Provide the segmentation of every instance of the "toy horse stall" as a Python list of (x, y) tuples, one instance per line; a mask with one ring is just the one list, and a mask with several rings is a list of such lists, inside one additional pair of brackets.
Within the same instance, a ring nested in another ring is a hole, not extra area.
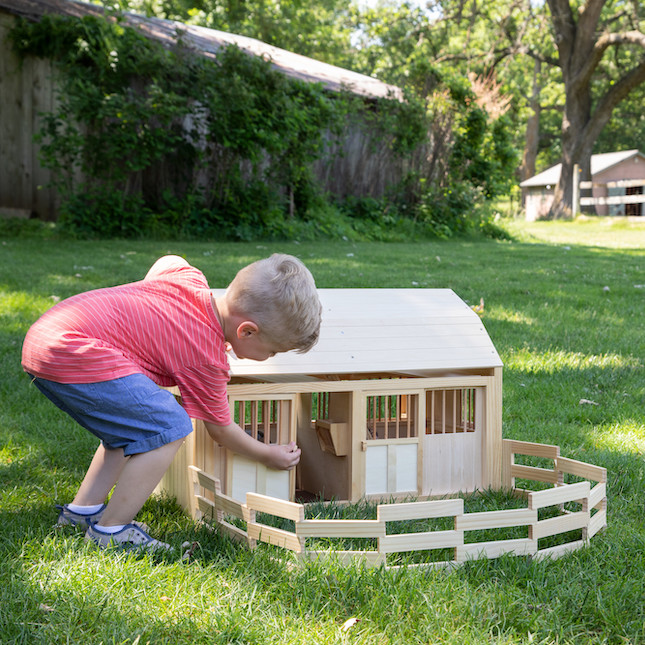
[(157, 490), (172, 494), (190, 513), (197, 514), (192, 482), (191, 466), (217, 480), (221, 493), (243, 503), (250, 492), (290, 501), (322, 498), (355, 502), (363, 498), (386, 499), (439, 496), (502, 486), (502, 363), (478, 315), (450, 289), (320, 289), (319, 294), (324, 309), (319, 343), (308, 354), (284, 353), (263, 362), (230, 358), (231, 376), (228, 394), (233, 417), (253, 438), (269, 443), (297, 442), (303, 453), (296, 471), (274, 471), (214, 444), (199, 420)]
[[(257, 441), (282, 444), (295, 440), (303, 451), (296, 471), (274, 471), (216, 445), (198, 420), (157, 490), (174, 496), (195, 518), (215, 521), (218, 530), (251, 547), (262, 541), (295, 553), (302, 560), (332, 557), (373, 566), (399, 567), (401, 555), (424, 550), (420, 566), (451, 567), (477, 557), (495, 558), (505, 554), (551, 559), (583, 547), (607, 524), (606, 469), (561, 456), (557, 446), (502, 439), (502, 363), (477, 314), (450, 289), (415, 290), (319, 290), (324, 316), (319, 343), (308, 354), (282, 353), (264, 362), (232, 359), (228, 396), (234, 419)], [(376, 519), (321, 519), (307, 516), (310, 501), (318, 499), (354, 502), (367, 498), (376, 504)], [(468, 513), (459, 493), (501, 488), (526, 501), (526, 507)], [(268, 516), (291, 522), (292, 530), (266, 523)], [(341, 540), (340, 549), (328, 547), (327, 539)], [(355, 543), (371, 545), (347, 551)]]

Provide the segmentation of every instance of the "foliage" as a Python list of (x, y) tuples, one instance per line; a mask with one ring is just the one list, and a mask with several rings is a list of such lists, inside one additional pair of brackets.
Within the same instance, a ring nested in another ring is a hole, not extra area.
[(320, 0), (313, 6), (308, 2), (301, 0), (120, 0), (119, 4), (124, 9), (211, 28), (251, 37), (293, 52), (343, 66), (347, 65), (351, 47), (351, 26), (350, 17), (351, 9), (347, 0)]
[[(423, 55), (407, 45), (406, 71), (395, 74), (400, 57), (381, 67), (383, 78), (399, 81), (407, 74), (405, 100), (381, 100), (372, 106), (345, 93), (332, 97), (317, 85), (291, 80), (271, 69), (268, 63), (231, 48), (219, 52), (216, 63), (193, 56), (181, 47), (168, 51), (125, 25), (117, 12), (108, 19), (67, 20), (45, 17), (39, 25), (19, 22), (11, 37), (19, 55), (51, 56), (58, 61), (64, 85), (57, 111), (44, 116), (40, 138), (44, 163), (54, 171), (63, 198), (62, 221), (76, 235), (204, 235), (243, 239), (287, 234), (296, 229), (313, 230), (315, 221), (329, 221), (332, 211), (312, 172), (312, 162), (330, 153), (335, 141), (346, 133), (348, 123), (362, 122), (374, 149), (401, 159), (401, 175), (384, 195), (397, 219), (412, 218), (403, 228), (415, 229), (415, 222), (428, 221), (428, 203), (439, 194), (482, 194), (485, 201), (508, 188), (516, 157), (510, 144), (509, 125), (479, 106), (471, 85), (445, 69), (424, 64)], [(314, 22), (301, 1), (278, 5), (259, 1), (257, 14), (234, 3), (201, 2), (193, 7), (186, 2), (122, 2), (120, 6), (264, 37), (254, 31), (283, 20), (283, 30), (272, 30), (267, 42), (312, 54), (288, 39), (300, 19), (311, 43), (314, 29), (331, 30), (343, 43), (350, 19), (356, 21), (357, 13), (332, 0), (319, 7)], [(438, 225), (422, 226), (422, 234), (435, 234), (446, 227), (454, 234), (478, 225), (464, 227), (461, 219), (470, 217), (475, 202), (461, 201), (446, 205), (437, 215)], [(387, 239), (393, 228), (386, 218), (378, 224), (362, 225), (353, 234)], [(402, 28), (396, 37), (388, 36), (392, 53), (404, 37), (412, 10), (408, 7), (396, 18)], [(334, 226), (321, 226), (319, 231), (344, 229), (345, 205)], [(329, 46), (325, 54), (331, 61), (340, 61)], [(413, 17), (419, 24), (423, 16), (417, 10)], [(377, 37), (387, 37), (382, 28)]]
[[(137, 236), (168, 227), (187, 234), (204, 233), (244, 239), (271, 229), (270, 222), (287, 213), (294, 216), (293, 209), (305, 214), (317, 196), (309, 165), (324, 151), (324, 135), (334, 137), (350, 103), (341, 96), (331, 99), (318, 85), (295, 81), (271, 69), (269, 63), (230, 47), (220, 52), (215, 63), (181, 50), (169, 51), (116, 20), (87, 17), (77, 21), (45, 16), (41, 23), (18, 22), (11, 35), (18, 54), (55, 57), (61, 68), (63, 84), (57, 111), (44, 116), (41, 138), (44, 164), (53, 169), (64, 201), (61, 221), (78, 234)], [(176, 211), (185, 209), (190, 217), (177, 229)], [(200, 184), (200, 176), (215, 177), (210, 185)], [(78, 173), (87, 179), (78, 184)], [(170, 213), (163, 211), (171, 203)]]

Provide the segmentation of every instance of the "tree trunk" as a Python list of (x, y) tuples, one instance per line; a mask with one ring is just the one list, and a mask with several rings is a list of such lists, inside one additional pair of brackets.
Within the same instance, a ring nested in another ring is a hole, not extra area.
[(565, 102), (562, 130), (562, 152), (561, 171), (559, 181), (555, 189), (554, 200), (550, 214), (554, 218), (568, 218), (572, 216), (573, 198), (573, 177), (574, 167), (577, 163), (581, 169), (580, 181), (587, 181), (591, 179), (590, 166), (590, 156), (594, 141), (585, 141), (584, 135), (585, 127), (589, 121), (591, 110), (591, 89), (587, 87), (577, 93), (567, 94)]
[(554, 199), (550, 213), (551, 218), (566, 218), (572, 216), (573, 187), (572, 183), (574, 167), (577, 162), (581, 167), (581, 180), (589, 180), (589, 160), (583, 165), (579, 156), (584, 142), (584, 131), (591, 117), (591, 96), (590, 75), (580, 74), (591, 56), (595, 39), (595, 31), (604, 0), (588, 0), (577, 22), (568, 0), (548, 0), (555, 32), (559, 56), (559, 61), (565, 88), (565, 101), (561, 133), (562, 137), (562, 157), (560, 178), (555, 190)]
[[(536, 59), (535, 62), (531, 96), (529, 100), (529, 106), (531, 113), (527, 121), (525, 137), (525, 143), (520, 171), (520, 181), (523, 181), (535, 175), (536, 165), (536, 160), (538, 152), (540, 128), (540, 121), (541, 111), (540, 96), (541, 86), (539, 82), (541, 67), (541, 61)], [(522, 199), (522, 205), (524, 206), (526, 196), (523, 190)]]
[(565, 102), (562, 126), (562, 168), (550, 213), (554, 219), (571, 216), (573, 191), (572, 182), (574, 165), (579, 164), (581, 171), (581, 181), (591, 180), (590, 159), (594, 144), (600, 132), (608, 121), (614, 108), (634, 88), (645, 81), (645, 59), (642, 57), (616, 81), (612, 81), (592, 112), (591, 84), (594, 80), (594, 75), (605, 52), (610, 46), (633, 45), (645, 48), (645, 35), (638, 31), (633, 30), (620, 33), (610, 33), (599, 28), (600, 14), (607, 0), (588, 0), (574, 13), (568, 0), (547, 0), (550, 9), (565, 90)]

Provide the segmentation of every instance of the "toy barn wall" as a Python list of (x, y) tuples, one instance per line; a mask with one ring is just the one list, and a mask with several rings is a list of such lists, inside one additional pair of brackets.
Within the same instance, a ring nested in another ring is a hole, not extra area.
[[(501, 417), (502, 365), (479, 317), (450, 290), (320, 290), (324, 308), (321, 340), (307, 355), (283, 354), (263, 363), (231, 360), (233, 378), (227, 394), (239, 421), (243, 415), (248, 432), (264, 439), (274, 431), (260, 428), (275, 421), (268, 410), (282, 409), (280, 422), (286, 429), (279, 442), (275, 434), (268, 440), (279, 443), (295, 439), (303, 451), (297, 472), (272, 471), (214, 445), (200, 421), (158, 489), (177, 496), (183, 506), (194, 511), (190, 468), (193, 464), (221, 481), (223, 492), (243, 502), (248, 491), (293, 500), (296, 489), (317, 496), (354, 501), (367, 497), (433, 496), (500, 486), (502, 445)], [(247, 405), (245, 413), (235, 411), (237, 405)], [(388, 405), (390, 414), (376, 416)]]

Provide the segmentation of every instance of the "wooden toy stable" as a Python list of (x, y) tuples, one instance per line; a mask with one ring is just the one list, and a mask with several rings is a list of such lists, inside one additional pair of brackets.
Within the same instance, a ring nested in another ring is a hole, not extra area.
[[(305, 554), (308, 537), (369, 537), (378, 540), (377, 550), (349, 554), (387, 565), (387, 552), (455, 547), (455, 562), (482, 553), (490, 557), (505, 551), (537, 554), (539, 537), (580, 529), (582, 544), (606, 523), (605, 470), (561, 458), (557, 447), (502, 440), (502, 363), (478, 315), (450, 289), (320, 289), (323, 315), (320, 342), (307, 354), (282, 353), (265, 362), (232, 359), (228, 395), (234, 419), (255, 439), (269, 443), (297, 442), (303, 453), (296, 471), (274, 471), (215, 445), (199, 420), (157, 490), (174, 496), (196, 518), (207, 512), (231, 535), (251, 542), (260, 539)], [(527, 492), (528, 508), (464, 515), (462, 499), (427, 499), (491, 488), (514, 487), (515, 478), (551, 483), (554, 490)], [(306, 520), (301, 498), (342, 500), (422, 498), (428, 501), (378, 505), (378, 520)], [(464, 544), (464, 530), (518, 526), (530, 526), (528, 538), (508, 544), (495, 543), (481, 547)], [(387, 521), (454, 516), (455, 530), (387, 536)], [(569, 501), (581, 504), (581, 511), (538, 521), (537, 508)], [(254, 522), (256, 510), (295, 521), (295, 534)], [(514, 463), (514, 453), (555, 460), (552, 470)], [(565, 473), (597, 482), (593, 489), (588, 481), (566, 484)], [(228, 514), (247, 522), (246, 532), (225, 520)]]

